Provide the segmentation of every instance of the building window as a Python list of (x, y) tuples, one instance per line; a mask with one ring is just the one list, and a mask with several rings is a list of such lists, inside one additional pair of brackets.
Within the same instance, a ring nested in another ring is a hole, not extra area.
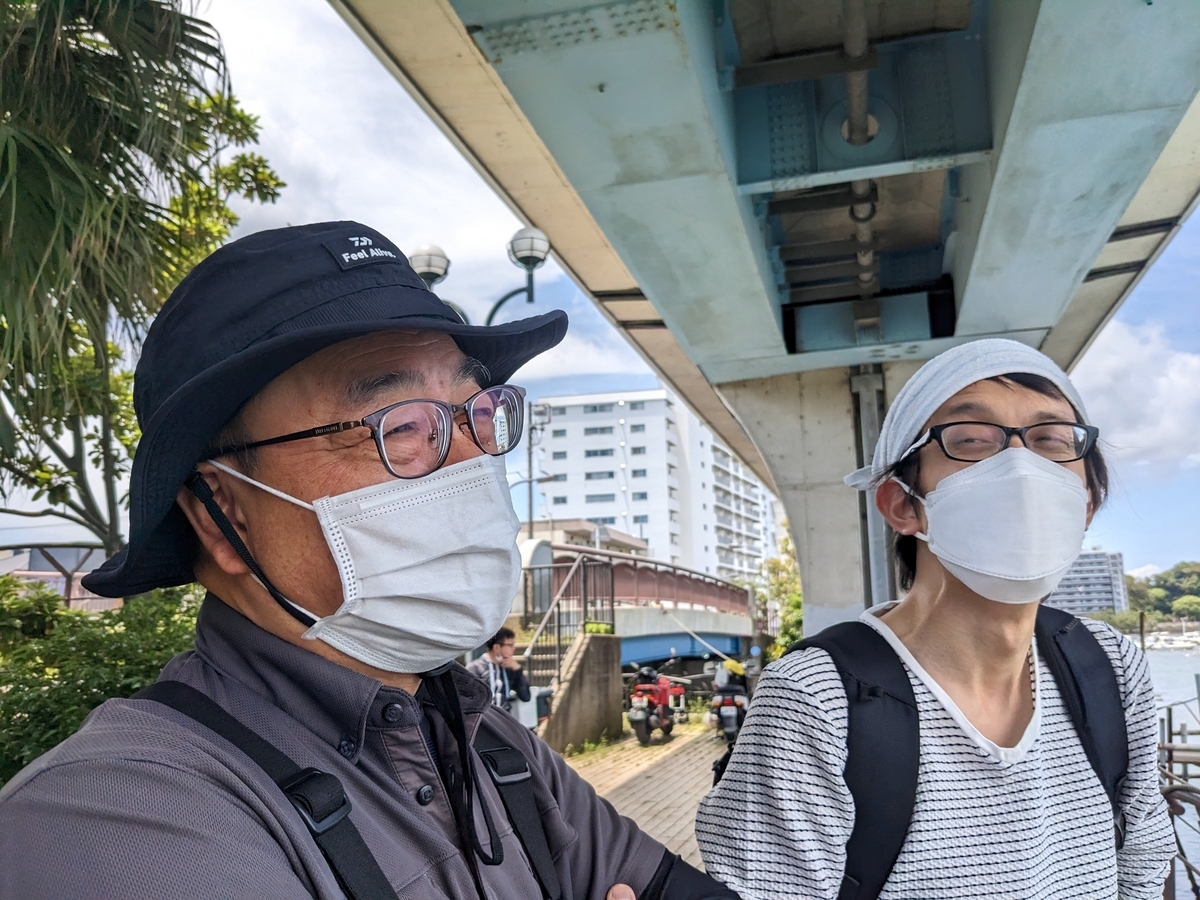
[(614, 471), (601, 471), (597, 472), (589, 472), (585, 473), (585, 480), (598, 480), (613, 479), (615, 475)]
[(584, 429), (585, 436), (612, 434), (614, 430), (613, 426), (600, 426), (598, 427), (588, 427)]
[(642, 446), (632, 447), (631, 450), (632, 455), (646, 455), (646, 447)]
[(550, 476), (549, 479), (550, 481), (559, 482), (564, 482), (568, 479), (566, 473), (559, 473)]
[(566, 496), (553, 496), (553, 505), (565, 505), (569, 499)]
[(552, 432), (552, 437), (557, 438), (566, 437), (567, 433), (567, 429), (554, 429)]
[(553, 460), (565, 460), (567, 457), (567, 451), (553, 451), (552, 456)]
[(585, 450), (585, 458), (606, 457), (610, 457), (614, 455), (614, 450), (610, 448), (608, 449), (593, 449)]
[(648, 524), (648, 515), (644, 514), (640, 515), (635, 515), (633, 518), (633, 522), (636, 524)]
[(630, 429), (632, 433), (640, 433), (645, 432), (645, 424), (633, 424)]
[(615, 494), (610, 493), (608, 494), (592, 494), (586, 495), (585, 499), (587, 503), (594, 503), (615, 502)]
[(562, 406), (552, 406), (551, 409), (551, 415), (555, 416), (559, 416), (566, 415), (567, 411), (567, 408)]
[(611, 516), (609, 517), (591, 517), (586, 520), (594, 524), (605, 525), (612, 525), (616, 523), (616, 518)]
[(612, 403), (605, 404), (589, 404), (583, 406), (583, 411), (585, 414), (596, 413), (605, 413), (612, 412), (614, 407)]
[(638, 478), (646, 477), (647, 471), (646, 469), (632, 469), (631, 472), (631, 477)]
[(644, 401), (632, 401), (630, 404), (630, 410), (642, 410), (646, 407)]
[(648, 496), (648, 492), (632, 492), (632, 500), (637, 501), (642, 501), (647, 500)]

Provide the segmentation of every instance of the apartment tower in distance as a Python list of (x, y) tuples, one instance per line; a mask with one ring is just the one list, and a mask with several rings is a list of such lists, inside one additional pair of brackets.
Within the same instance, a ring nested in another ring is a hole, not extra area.
[(1128, 609), (1127, 589), (1124, 578), (1122, 553), (1116, 552), (1106, 552), (1098, 548), (1081, 552), (1058, 586), (1046, 601), (1048, 605), (1076, 615), (1099, 611), (1119, 612)]
[(540, 470), (552, 479), (539, 485), (545, 497), (544, 515), (552, 519), (587, 519), (645, 539), (653, 558), (727, 579), (757, 575), (763, 557), (775, 554), (777, 546), (779, 502), (741, 461), (670, 391), (661, 389), (630, 392), (544, 397), (538, 401), (551, 407), (551, 419), (540, 446)]

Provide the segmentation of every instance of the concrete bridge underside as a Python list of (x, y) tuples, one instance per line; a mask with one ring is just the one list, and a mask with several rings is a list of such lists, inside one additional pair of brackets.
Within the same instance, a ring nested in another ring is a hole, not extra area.
[(1175, 234), (1200, 197), (1200, 33), (1191, 3), (1132, 0), (592, 0), (330, 0), (342, 16), (520, 217), (546, 231), (563, 266), (647, 360), (784, 500), (801, 562), (809, 634), (894, 594), (882, 523), (840, 479), (868, 453), (885, 406), (921, 361), (956, 343), (994, 334), (1026, 342), (1070, 368)]

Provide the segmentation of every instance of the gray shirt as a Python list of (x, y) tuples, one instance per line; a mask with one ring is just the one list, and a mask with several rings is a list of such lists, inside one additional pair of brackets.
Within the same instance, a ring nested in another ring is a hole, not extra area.
[[(264, 772), (233, 746), (182, 714), (152, 701), (109, 700), (91, 714), (78, 733), (25, 768), (0, 791), (0, 898), (154, 898), (343, 898), (323, 856), (288, 800)], [(195, 649), (172, 660), (160, 676), (196, 687), (303, 767), (312, 766), (339, 777), (353, 806), (351, 817), (400, 898), (459, 900), (476, 896), (446, 793), (421, 731), (422, 699), (329, 661), (267, 633), (210, 594), (200, 610)], [(483, 721), (529, 759), (536, 796), (566, 899), (603, 898), (612, 884), (627, 883), (641, 895), (663, 858), (664, 848), (622, 817), (552, 751), (510, 716), (491, 705), (487, 685), (460, 668), (455, 676), (471, 736)], [(502, 838), (505, 860), (500, 866), (479, 865), (485, 886), (495, 900), (536, 900), (542, 895), (492, 782), (485, 776), (481, 785)], [(452, 736), (431, 705), (423, 708), (441, 756), (458, 758)], [(487, 834), (476, 802), (477, 829)]]

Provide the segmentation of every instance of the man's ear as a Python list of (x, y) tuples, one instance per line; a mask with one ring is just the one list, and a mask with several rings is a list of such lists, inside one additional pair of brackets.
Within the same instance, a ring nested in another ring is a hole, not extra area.
[(874, 500), (877, 508), (888, 524), (897, 534), (911, 535), (924, 530), (923, 518), (919, 510), (919, 506), (907, 492), (894, 480), (888, 479), (876, 488)]
[[(185, 485), (177, 493), (177, 502), (194, 530), (203, 549), (210, 559), (226, 574), (236, 576), (250, 574), (247, 566), (227, 540), (201, 500)], [(202, 462), (197, 468), (213, 493), (213, 498), (245, 543), (247, 534), (241, 511), (234, 497), (223, 485), (222, 473), (215, 467)]]

